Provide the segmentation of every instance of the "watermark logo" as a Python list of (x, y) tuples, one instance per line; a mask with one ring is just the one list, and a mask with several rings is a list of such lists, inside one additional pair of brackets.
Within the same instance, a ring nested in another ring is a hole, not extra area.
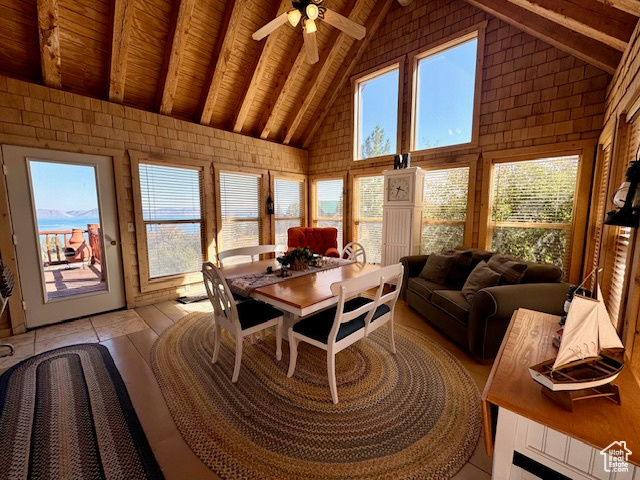
[(628, 457), (633, 453), (626, 447), (626, 441), (617, 441), (612, 443), (601, 451), (600, 452), (604, 459), (604, 470), (609, 473), (613, 472), (618, 473), (622, 473), (629, 472), (629, 464)]

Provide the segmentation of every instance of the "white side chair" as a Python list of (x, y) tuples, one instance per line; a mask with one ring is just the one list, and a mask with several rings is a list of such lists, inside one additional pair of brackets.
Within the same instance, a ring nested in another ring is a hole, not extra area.
[(210, 262), (204, 262), (202, 269), (206, 290), (213, 307), (215, 326), (215, 342), (212, 363), (217, 363), (221, 340), (221, 326), (233, 334), (236, 340), (235, 363), (232, 379), (233, 384), (237, 381), (239, 375), (242, 353), (243, 337), (257, 333), (274, 326), (276, 331), (276, 357), (279, 361), (282, 356), (281, 344), (282, 336), (283, 312), (267, 304), (252, 299), (240, 303), (236, 303), (226, 282), (219, 269)]
[(241, 256), (244, 257), (250, 257), (250, 261), (253, 262), (260, 260), (260, 255), (271, 253), (285, 252), (287, 249), (286, 245), (258, 245), (256, 246), (242, 247), (226, 250), (218, 253), (217, 257), (221, 267), (224, 266), (223, 261), (228, 258)]
[[(338, 297), (337, 306), (323, 311), (302, 320), (289, 329), (288, 335), (290, 347), (290, 362), (287, 376), (292, 377), (296, 367), (298, 343), (303, 341), (327, 351), (327, 363), (328, 377), (333, 403), (338, 404), (338, 398), (335, 371), (335, 355), (339, 352), (383, 325), (388, 325), (388, 336), (391, 352), (396, 353), (393, 327), (394, 311), (402, 282), (403, 270), (402, 264), (395, 264), (358, 277), (330, 285), (332, 293)], [(377, 286), (376, 294), (374, 300), (357, 296)], [(397, 286), (392, 292), (384, 294), (385, 283), (393, 283)]]
[(366, 263), (366, 252), (363, 245), (357, 242), (349, 242), (343, 249), (341, 254), (341, 258), (349, 260), (354, 260), (362, 263)]

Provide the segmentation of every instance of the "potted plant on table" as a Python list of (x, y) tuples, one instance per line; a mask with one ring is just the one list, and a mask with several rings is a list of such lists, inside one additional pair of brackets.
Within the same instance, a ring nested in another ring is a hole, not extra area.
[(298, 271), (307, 269), (314, 259), (313, 251), (306, 247), (297, 247), (277, 258), (277, 261), (286, 269), (287, 267), (294, 271)]

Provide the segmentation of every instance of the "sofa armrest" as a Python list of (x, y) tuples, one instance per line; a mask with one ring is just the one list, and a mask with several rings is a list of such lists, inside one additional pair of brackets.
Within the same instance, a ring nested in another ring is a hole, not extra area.
[(506, 285), (486, 288), (481, 290), (474, 296), (469, 316), (468, 335), (470, 350), (476, 357), (482, 360), (487, 360), (495, 358), (514, 311), (520, 308), (524, 308), (557, 315), (564, 315), (564, 301), (568, 292), (569, 286), (566, 282), (549, 283)]
[(419, 276), (429, 256), (430, 255), (416, 255), (412, 256), (406, 256), (399, 259), (404, 268), (404, 272), (400, 297), (406, 301), (406, 291), (409, 278)]

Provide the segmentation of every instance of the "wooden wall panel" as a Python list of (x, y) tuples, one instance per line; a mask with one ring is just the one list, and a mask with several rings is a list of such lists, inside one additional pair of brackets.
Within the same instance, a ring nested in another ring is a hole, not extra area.
[(0, 72), (9, 75), (31, 81), (39, 82), (41, 78), (40, 59), (39, 54), (36, 0), (0, 0), (0, 40), (2, 44), (0, 51)]

